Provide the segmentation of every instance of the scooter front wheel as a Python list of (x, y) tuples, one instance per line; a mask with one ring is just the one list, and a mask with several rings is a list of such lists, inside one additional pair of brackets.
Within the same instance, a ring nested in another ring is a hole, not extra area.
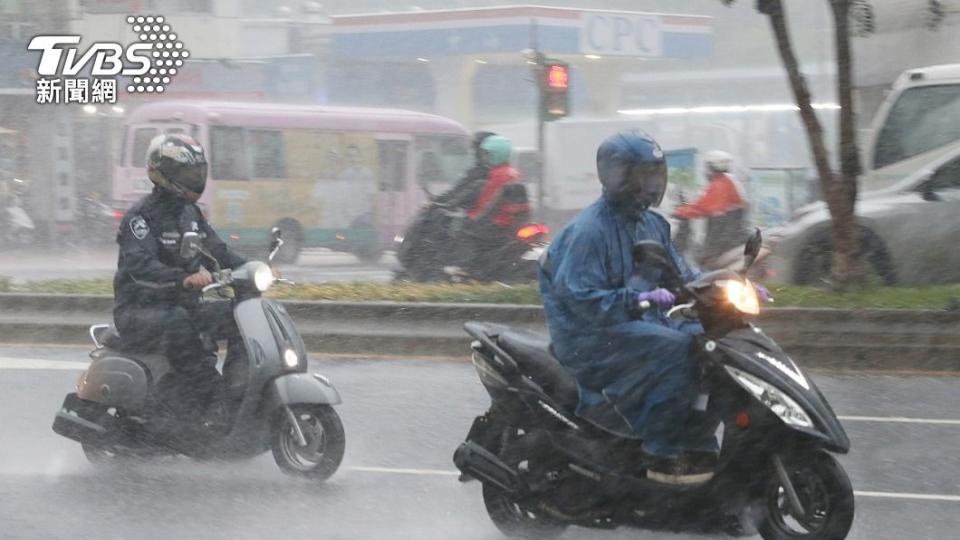
[(843, 540), (849, 532), (854, 518), (854, 494), (849, 478), (836, 458), (825, 451), (818, 450), (794, 455), (783, 459), (783, 467), (790, 480), (796, 498), (803, 510), (799, 513), (791, 502), (791, 495), (787, 491), (774, 470), (764, 488), (761, 517), (758, 527), (764, 540)]
[(279, 411), (274, 429), (271, 446), (275, 461), (282, 471), (288, 475), (324, 481), (335, 473), (341, 463), (345, 449), (345, 435), (342, 423), (335, 410), (330, 405), (305, 404), (290, 406), (291, 415), (284, 410)]

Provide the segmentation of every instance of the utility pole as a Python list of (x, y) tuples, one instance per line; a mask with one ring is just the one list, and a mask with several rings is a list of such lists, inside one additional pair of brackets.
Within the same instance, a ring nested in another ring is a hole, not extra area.
[(540, 104), (544, 74), (545, 56), (539, 49), (537, 19), (531, 19), (530, 30), (530, 47), (531, 53), (527, 60), (532, 63), (533, 80), (537, 91), (537, 168), (538, 172), (537, 187), (537, 212), (539, 220), (543, 218), (544, 208), (544, 199), (545, 173), (544, 169), (545, 139), (544, 135), (546, 119), (543, 108)]

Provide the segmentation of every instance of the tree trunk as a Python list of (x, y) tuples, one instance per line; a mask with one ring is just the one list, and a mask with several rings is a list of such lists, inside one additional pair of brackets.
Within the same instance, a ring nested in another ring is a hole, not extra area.
[[(854, 179), (852, 196), (841, 181), (833, 175), (824, 141), (823, 130), (812, 106), (810, 93), (792, 48), (782, 0), (761, 0), (758, 4), (769, 17), (781, 58), (788, 75), (790, 83), (807, 135), (819, 179), (821, 189), (832, 219), (833, 259), (833, 274), (838, 283), (845, 283), (851, 273), (859, 274), (856, 256), (855, 233), (856, 229), (853, 206), (856, 196), (856, 168), (857, 164), (856, 143), (854, 137), (842, 138), (854, 144), (852, 158)], [(844, 95), (841, 91), (841, 107), (850, 113), (848, 129), (853, 133), (851, 96), (848, 90)], [(849, 91), (850, 85), (850, 64), (849, 41), (843, 40), (846, 46), (845, 61), (847, 66), (845, 84)], [(842, 30), (846, 36), (847, 25), (845, 17)], [(850, 0), (842, 0), (848, 10)], [(842, 31), (838, 24), (837, 31)]]
[(854, 121), (854, 111), (852, 95), (852, 62), (849, 32), (849, 13), (851, 0), (829, 0), (834, 16), (837, 59), (837, 94), (840, 107), (840, 176), (833, 179), (829, 191), (825, 191), (833, 220), (833, 279), (840, 285), (862, 280), (865, 274), (858, 256), (858, 238), (855, 213), (855, 205), (857, 197), (857, 178), (861, 173)]

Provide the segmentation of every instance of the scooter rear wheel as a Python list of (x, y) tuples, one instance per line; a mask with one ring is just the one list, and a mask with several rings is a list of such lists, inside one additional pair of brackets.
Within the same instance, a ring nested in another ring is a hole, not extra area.
[(764, 489), (761, 518), (758, 527), (764, 540), (840, 540), (845, 539), (852, 525), (854, 514), (854, 494), (849, 478), (834, 456), (822, 450), (798, 454), (784, 459), (784, 466), (804, 508), (804, 515), (798, 516), (791, 510), (783, 487), (776, 473), (772, 473)]
[(306, 447), (299, 444), (299, 438), (290, 418), (285, 412), (281, 411), (276, 422), (271, 445), (274, 458), (281, 470), (288, 475), (322, 481), (327, 479), (335, 473), (341, 463), (345, 449), (345, 434), (341, 419), (330, 405), (314, 405), (304, 404), (290, 406), (307, 443)]
[(133, 456), (125, 452), (121, 449), (90, 443), (83, 442), (81, 447), (87, 460), (95, 467), (99, 469), (116, 469), (132, 465), (134, 461)]

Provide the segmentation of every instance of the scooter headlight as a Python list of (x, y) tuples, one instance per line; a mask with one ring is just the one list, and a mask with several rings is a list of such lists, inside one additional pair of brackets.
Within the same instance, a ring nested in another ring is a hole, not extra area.
[(273, 272), (268, 265), (260, 263), (253, 270), (253, 281), (256, 288), (261, 292), (267, 291), (274, 284), (274, 277)]
[(744, 281), (732, 280), (721, 281), (716, 284), (723, 288), (726, 299), (738, 310), (743, 313), (750, 315), (755, 315), (759, 314), (759, 300), (755, 289), (752, 283), (748, 280), (744, 279)]
[(745, 372), (729, 366), (724, 366), (727, 371), (743, 388), (747, 390), (769, 409), (788, 425), (806, 428), (813, 428), (813, 422), (809, 416), (799, 404), (780, 390), (759, 378)]
[(296, 368), (299, 364), (299, 357), (297, 353), (292, 349), (286, 349), (283, 354), (284, 362), (288, 368)]

